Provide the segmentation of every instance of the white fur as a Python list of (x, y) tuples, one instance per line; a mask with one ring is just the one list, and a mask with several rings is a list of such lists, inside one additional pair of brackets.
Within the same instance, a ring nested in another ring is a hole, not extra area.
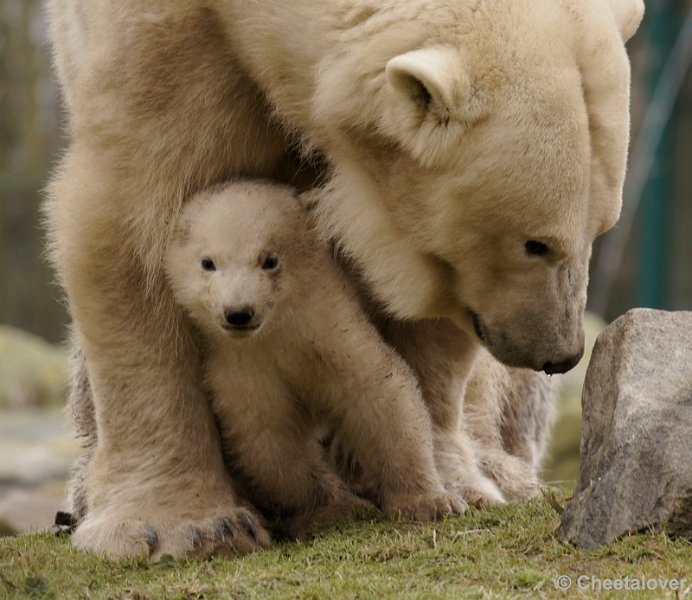
[(645, 8), (643, 0), (608, 0), (616, 22), (621, 32), (624, 41), (628, 41), (633, 36), (642, 20)]
[[(358, 502), (326, 464), (314, 433), (319, 427), (333, 429), (376, 500), (386, 512), (424, 520), (463, 510), (463, 501), (444, 491), (434, 465), (429, 420), (412, 372), (383, 341), (362, 310), (352, 288), (308, 224), (304, 210), (289, 188), (243, 182), (201, 194), (187, 204), (166, 257), (166, 271), (177, 299), (199, 325), (206, 338), (205, 372), (213, 397), (213, 405), (230, 463), (247, 478), (259, 505), (300, 516), (330, 507)], [(250, 321), (233, 326), (232, 311), (244, 308)], [(262, 267), (268, 256), (275, 260), (273, 268)], [(214, 265), (212, 272), (201, 267), (201, 261)]]
[[(426, 347), (415, 373), (423, 381), (450, 347), (462, 346), (440, 385), (423, 386), (437, 441), (459, 426), (463, 386), (479, 353), (470, 310), (481, 320), (485, 347), (504, 364), (537, 368), (571, 359), (581, 348), (588, 259), (593, 238), (613, 225), (619, 214), (629, 128), (629, 69), (623, 43), (641, 17), (641, 3), (634, 0), (330, 0), (321, 4), (310, 0), (171, 0), (167, 2), (50, 0), (48, 4), (57, 67), (67, 102), (71, 145), (53, 180), (45, 207), (53, 258), (66, 293), (89, 374), (98, 438), (84, 481), (87, 513), (74, 538), (81, 548), (118, 555), (137, 553), (143, 544), (141, 521), (155, 525), (162, 547), (174, 554), (206, 554), (238, 543), (215, 540), (209, 517), (243, 515), (222, 462), (200, 381), (199, 348), (188, 317), (177, 307), (163, 272), (163, 260), (180, 211), (192, 194), (234, 176), (293, 178), (296, 168), (285, 170), (285, 153), (296, 137), (305, 149), (320, 148), (332, 168), (328, 190), (317, 205), (321, 234), (333, 237), (363, 278), (363, 286), (385, 312), (407, 320), (447, 319), (456, 342), (439, 342), (444, 332), (422, 321), (399, 347), (410, 363)], [(432, 102), (419, 102), (420, 94), (402, 93), (401, 77), (428, 82)], [(197, 523), (209, 542), (197, 551), (179, 531)], [(525, 242), (544, 241), (551, 250), (546, 256), (527, 256)], [(435, 449), (439, 456), (452, 454), (457, 441)]]

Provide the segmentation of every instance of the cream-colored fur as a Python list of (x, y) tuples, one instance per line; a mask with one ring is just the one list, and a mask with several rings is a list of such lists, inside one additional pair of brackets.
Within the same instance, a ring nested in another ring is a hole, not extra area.
[[(567, 368), (579, 352), (588, 256), (593, 238), (613, 224), (619, 212), (628, 134), (628, 63), (622, 44), (641, 18), (641, 0), (421, 0), (239, 1), (48, 0), (56, 62), (66, 99), (72, 143), (51, 185), (46, 211), (54, 260), (69, 301), (92, 388), (97, 440), (84, 482), (88, 512), (73, 538), (79, 547), (112, 555), (130, 555), (146, 548), (152, 526), (160, 548), (175, 555), (214, 552), (218, 540), (211, 519), (243, 514), (221, 459), (220, 446), (202, 389), (198, 345), (186, 315), (178, 308), (163, 275), (162, 261), (178, 213), (191, 194), (232, 176), (278, 177), (287, 148), (296, 140), (323, 153), (333, 170), (324, 200), (319, 203), (321, 230), (351, 256), (369, 291), (388, 314), (409, 319), (446, 318), (465, 334), (462, 380), (479, 350), (474, 330), (490, 353), (505, 364), (551, 370)], [(453, 471), (464, 472), (462, 453), (456, 450), (460, 400), (456, 392), (425, 399), (431, 411), (437, 453), (457, 463)], [(418, 336), (421, 346), (434, 349), (428, 366), (443, 346), (423, 323)], [(546, 252), (527, 254), (526, 241), (544, 243)]]
[(482, 349), (475, 360), (468, 381), (464, 398), (463, 429), (481, 470), (497, 484), (506, 499), (511, 501), (532, 498), (541, 491), (542, 486), (539, 476), (552, 419), (553, 399), (557, 392), (557, 381), (551, 380), (546, 376), (526, 369), (508, 369), (496, 361), (486, 350)]
[(187, 203), (166, 256), (166, 270), (175, 297), (204, 333), (205, 374), (213, 397), (212, 403), (228, 459), (227, 463), (244, 475), (258, 503), (274, 512), (287, 513), (305, 524), (313, 512), (362, 504), (327, 466), (315, 432), (325, 426), (334, 431), (358, 463), (361, 477), (370, 483), (376, 501), (386, 513), (424, 521), (464, 510), (464, 501), (444, 490), (433, 461), (430, 421), (412, 372), (396, 352), (386, 345), (361, 308), (354, 290), (307, 221), (307, 214), (290, 188), (263, 183), (237, 182), (201, 193)]

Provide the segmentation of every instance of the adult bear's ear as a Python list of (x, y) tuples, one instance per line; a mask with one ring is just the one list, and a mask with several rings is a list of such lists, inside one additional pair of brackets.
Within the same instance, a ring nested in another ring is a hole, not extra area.
[(388, 134), (395, 138), (417, 159), (426, 166), (431, 166), (452, 158), (451, 152), (466, 130), (476, 121), (486, 114), (485, 105), (478, 91), (474, 89), (467, 64), (459, 50), (444, 46), (436, 46), (410, 51), (390, 59), (386, 66), (386, 77), (388, 89), (386, 110), (383, 123)]
[(458, 71), (462, 68), (461, 60), (451, 50), (438, 48), (424, 48), (394, 57), (386, 64), (386, 72), (387, 80), (396, 93), (400, 94), (405, 101), (411, 101), (425, 109), (431, 108), (443, 113), (448, 113), (453, 105), (453, 95), (460, 84), (461, 75)]
[(628, 41), (638, 29), (643, 17), (645, 9), (643, 0), (606, 0), (612, 11), (624, 42)]

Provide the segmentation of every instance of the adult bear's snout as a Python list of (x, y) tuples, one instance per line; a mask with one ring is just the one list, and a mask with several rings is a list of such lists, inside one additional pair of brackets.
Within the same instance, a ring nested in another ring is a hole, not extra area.
[(583, 346), (578, 353), (572, 357), (559, 363), (547, 362), (543, 365), (542, 370), (549, 375), (566, 373), (567, 372), (577, 365), (583, 356), (584, 352)]

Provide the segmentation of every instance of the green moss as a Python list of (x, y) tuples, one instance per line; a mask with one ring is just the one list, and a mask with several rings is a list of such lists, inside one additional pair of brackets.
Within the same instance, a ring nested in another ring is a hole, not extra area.
[[(111, 562), (75, 551), (66, 537), (38, 534), (0, 539), (0, 597), (39, 598), (193, 599), (242, 598), (480, 598), (587, 597), (591, 594), (575, 589), (559, 593), (553, 584), (558, 575), (569, 575), (575, 583), (579, 575), (607, 578), (637, 577), (664, 578), (686, 578), (692, 585), (692, 545), (689, 541), (670, 539), (662, 533), (631, 536), (605, 548), (587, 552), (560, 544), (555, 535), (560, 516), (542, 499), (527, 504), (468, 511), (465, 515), (438, 523), (422, 525), (393, 522), (349, 523), (331, 528), (316, 539), (305, 543), (278, 543), (266, 551), (249, 556), (205, 560), (163, 561), (155, 565), (144, 560)], [(614, 591), (598, 597), (625, 597), (622, 592)], [(641, 598), (662, 596), (660, 592), (637, 595)], [(565, 502), (565, 493), (557, 494), (558, 502)]]

